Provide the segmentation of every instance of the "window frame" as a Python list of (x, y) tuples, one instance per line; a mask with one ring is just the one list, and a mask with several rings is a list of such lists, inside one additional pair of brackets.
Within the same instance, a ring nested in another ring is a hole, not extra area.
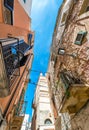
[(13, 1), (13, 6), (12, 7), (8, 4), (8, 0), (4, 0), (4, 6), (10, 10), (11, 11), (13, 11), (14, 7), (14, 0)]
[[(51, 125), (52, 123), (51, 119), (47, 118), (46, 120), (45, 118), (44, 124), (47, 125)], [(49, 123), (46, 122), (49, 121)]]
[[(74, 43), (74, 44), (78, 45), (82, 45), (82, 42), (84, 38), (87, 33), (87, 31), (85, 32), (81, 31), (77, 34), (76, 39)], [(80, 40), (78, 41), (77, 39), (78, 35), (82, 35)]]

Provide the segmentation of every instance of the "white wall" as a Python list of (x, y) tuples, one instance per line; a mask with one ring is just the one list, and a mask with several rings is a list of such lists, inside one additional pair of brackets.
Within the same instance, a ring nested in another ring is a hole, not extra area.
[[(52, 111), (50, 102), (49, 89), (47, 81), (47, 76), (42, 76), (42, 73), (39, 78), (38, 84), (36, 89), (35, 98), (35, 102), (37, 106), (37, 111), (36, 126), (36, 130), (37, 130), (38, 127), (41, 127), (38, 129), (43, 130), (46, 128), (52, 128), (50, 127), (54, 128), (54, 120)], [(52, 124), (47, 126), (47, 125), (44, 124), (44, 123), (46, 119), (50, 119), (52, 122)]]
[(30, 18), (32, 4), (32, 0), (26, 0), (25, 4), (24, 1), (25, 0), (19, 0), (20, 3)]
[(29, 119), (29, 114), (25, 114), (25, 115), (21, 129), (22, 130), (26, 130), (26, 127), (28, 127)]

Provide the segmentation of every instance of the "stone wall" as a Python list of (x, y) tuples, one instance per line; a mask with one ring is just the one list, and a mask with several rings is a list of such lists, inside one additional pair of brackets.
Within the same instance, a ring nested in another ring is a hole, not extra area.
[(88, 130), (89, 128), (89, 100), (86, 105), (77, 113), (75, 117), (71, 120), (72, 130)]

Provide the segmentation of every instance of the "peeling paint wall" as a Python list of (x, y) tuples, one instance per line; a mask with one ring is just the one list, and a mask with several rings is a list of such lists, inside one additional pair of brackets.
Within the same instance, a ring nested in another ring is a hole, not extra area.
[[(53, 78), (54, 84), (53, 82), (54, 87), (52, 86), (54, 88), (53, 90), (55, 102), (58, 113), (60, 113), (60, 106), (61, 106), (63, 102), (62, 101), (63, 97), (65, 94), (65, 90), (61, 81), (60, 74), (60, 72), (66, 69), (73, 77), (79, 81), (79, 85), (81, 81), (82, 84), (88, 84), (89, 86), (89, 11), (86, 11), (86, 8), (84, 13), (82, 10), (83, 13), (81, 14), (82, 7), (83, 7), (83, 11), (89, 4), (89, 1), (87, 0), (64, 0), (58, 15), (57, 21), (54, 32), (52, 46), (51, 57), (50, 59), (54, 61), (54, 77), (51, 76), (52, 80)], [(78, 35), (80, 32), (85, 32), (86, 34), (83, 39), (80, 45), (76, 44), (76, 40)], [(58, 50), (59, 48), (63, 48), (65, 50), (65, 54), (64, 55), (60, 55), (58, 54)], [(72, 126), (76, 128), (71, 129), (74, 130), (88, 130), (87, 123), (88, 125), (87, 121), (86, 127), (84, 127), (84, 129), (80, 127), (78, 128), (72, 125)], [(78, 118), (76, 114), (76, 122), (78, 122)], [(82, 117), (82, 113), (80, 112), (79, 116)], [(84, 121), (84, 120), (79, 122), (82, 124)], [(67, 11), (67, 15), (63, 14)], [(83, 5), (83, 4), (87, 2), (87, 4)], [(84, 111), (85, 113), (84, 107), (82, 111)], [(66, 115), (66, 119), (68, 119), (67, 117)], [(88, 121), (89, 123), (89, 120), (87, 117)], [(63, 126), (62, 126), (61, 130), (62, 130)], [(87, 109), (89, 106), (88, 104)], [(51, 62), (50, 63), (51, 65)]]

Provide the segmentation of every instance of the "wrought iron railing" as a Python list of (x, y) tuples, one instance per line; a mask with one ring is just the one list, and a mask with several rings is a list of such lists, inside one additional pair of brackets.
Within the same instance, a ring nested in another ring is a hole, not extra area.
[[(0, 89), (1, 87), (0, 92), (0, 97), (3, 96), (3, 94), (4, 93), (4, 97), (5, 96), (6, 96), (10, 93), (10, 89), (12, 85), (17, 77), (18, 76), (20, 75), (20, 66), (25, 65), (26, 62), (28, 57), (27, 52), (28, 51), (33, 47), (31, 46), (30, 46), (23, 41), (25, 40), (20, 40), (17, 38), (7, 38), (5, 39), (0, 39)], [(4, 92), (3, 91), (4, 88), (5, 90), (5, 92)], [(2, 88), (2, 92), (1, 90)]]
[(11, 38), (13, 39), (9, 38), (11, 39), (1, 39), (0, 42), (1, 45), (0, 48), (2, 50), (2, 54), (0, 55), (2, 55), (2, 59), (1, 59), (3, 63), (3, 64), (5, 67), (3, 71), (7, 72), (6, 73), (6, 76), (8, 80), (8, 84), (10, 84), (9, 87), (10, 87), (15, 77), (19, 75), (20, 71), (19, 69), (20, 65), (18, 52), (11, 47), (11, 45), (17, 44), (17, 45), (19, 49), (19, 40), (16, 38)]
[(64, 70), (60, 72), (60, 77), (61, 79), (64, 84), (65, 88), (68, 89), (71, 84), (79, 84), (83, 82), (78, 78), (76, 78), (71, 74), (73, 73), (66, 70)]
[(27, 103), (27, 101), (24, 101), (24, 97), (25, 91), (23, 88), (22, 93), (19, 100), (15, 110), (15, 115), (18, 116), (24, 116), (25, 114)]

